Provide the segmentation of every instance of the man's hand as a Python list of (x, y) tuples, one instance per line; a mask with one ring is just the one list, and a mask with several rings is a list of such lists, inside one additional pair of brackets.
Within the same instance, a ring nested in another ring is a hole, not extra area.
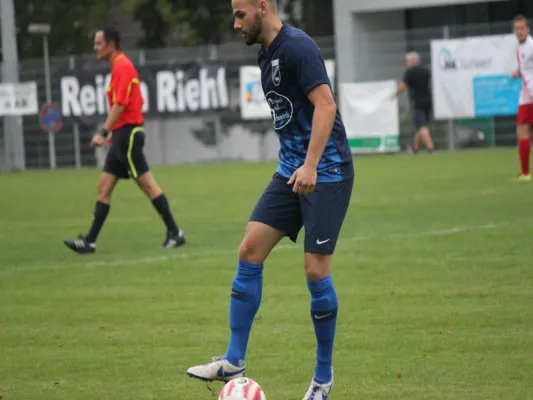
[(90, 145), (92, 147), (98, 147), (102, 146), (105, 142), (105, 138), (102, 134), (98, 133), (96, 133), (92, 138)]
[(293, 174), (287, 183), (289, 185), (293, 185), (293, 192), (302, 195), (306, 195), (313, 192), (315, 190), (317, 178), (317, 172), (316, 168), (308, 164), (304, 164), (304, 165), (297, 169)]
[(521, 75), (520, 71), (519, 69), (515, 69), (511, 74), (510, 77), (513, 79), (519, 78)]

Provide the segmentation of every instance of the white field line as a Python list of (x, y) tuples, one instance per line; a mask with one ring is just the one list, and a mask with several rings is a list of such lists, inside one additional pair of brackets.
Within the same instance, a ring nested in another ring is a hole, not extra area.
[[(161, 250), (175, 253), (158, 256), (153, 256), (141, 258), (124, 259), (109, 261), (91, 261), (82, 263), (41, 266), (35, 266), (24, 268), (18, 268), (6, 269), (0, 272), (0, 276), (4, 276), (11, 273), (65, 269), (72, 268), (86, 268), (107, 267), (142, 264), (151, 264), (168, 261), (177, 260), (189, 260), (193, 262), (196, 260), (205, 260), (234, 254), (236, 259), (238, 248), (223, 249), (189, 252), (178, 249)], [(364, 236), (355, 236), (348, 238), (340, 238), (337, 244), (376, 240), (400, 240), (407, 238), (433, 236), (447, 236), (472, 231), (480, 231), (497, 229), (510, 226), (510, 223), (491, 223), (487, 224), (470, 226), (459, 226), (443, 229), (437, 229), (406, 233), (377, 234)], [(300, 246), (293, 244), (280, 244), (273, 251), (281, 251), (298, 248)], [(89, 254), (81, 257), (91, 257)]]

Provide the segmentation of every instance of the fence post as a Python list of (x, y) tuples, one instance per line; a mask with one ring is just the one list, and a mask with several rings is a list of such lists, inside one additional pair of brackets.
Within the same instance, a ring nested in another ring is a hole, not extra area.
[[(218, 161), (223, 161), (223, 154), (221, 145), (222, 139), (222, 126), (220, 114), (216, 113), (214, 120), (215, 139), (217, 150)], [(209, 44), (209, 59), (213, 61), (218, 59), (218, 47), (214, 44)]]
[[(448, 149), (451, 150), (455, 150), (455, 125), (454, 120), (450, 119), (447, 122), (447, 133)], [(442, 29), (442, 35), (444, 39), (449, 39), (450, 37), (450, 33), (449, 26), (443, 26)]]
[[(17, 39), (15, 21), (15, 9), (13, 0), (2, 0), (0, 3), (0, 42), (2, 50), (3, 60), (0, 73), (1, 82), (19, 84), (19, 61), (17, 47)], [(14, 116), (2, 116), (6, 164), (6, 171), (18, 170), (22, 171), (26, 169), (26, 161), (24, 143), (24, 134), (22, 117)]]
[(4, 160), (5, 166), (5, 171), (9, 173), (12, 169), (11, 152), (11, 144), (9, 138), (9, 129), (8, 131), (9, 125), (4, 119), (3, 134), (4, 155), (5, 161)]
[[(73, 141), (74, 147), (75, 165), (76, 169), (81, 168), (81, 146), (80, 131), (79, 124), (75, 121), (73, 128)], [(75, 67), (75, 56), (69, 56), (69, 67), (72, 71)]]

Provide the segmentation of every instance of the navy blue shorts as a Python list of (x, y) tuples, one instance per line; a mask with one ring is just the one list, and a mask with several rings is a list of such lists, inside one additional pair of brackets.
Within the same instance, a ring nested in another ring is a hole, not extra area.
[(304, 196), (298, 195), (292, 191), (292, 186), (287, 185), (288, 179), (276, 173), (256, 205), (250, 217), (250, 221), (259, 222), (270, 226), (286, 234), (294, 243), (303, 225), (305, 229), (305, 238), (304, 249), (305, 253), (324, 254), (333, 254), (350, 201), (353, 185), (353, 179), (332, 183), (318, 183), (314, 192)]
[(413, 111), (413, 122), (417, 131), (420, 129), (428, 126), (431, 119), (431, 108), (429, 107), (416, 107)]

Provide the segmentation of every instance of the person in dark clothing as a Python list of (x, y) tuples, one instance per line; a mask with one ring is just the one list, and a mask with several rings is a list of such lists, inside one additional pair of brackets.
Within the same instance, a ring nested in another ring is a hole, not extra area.
[(434, 152), (434, 145), (431, 137), (431, 133), (428, 126), (431, 120), (432, 108), (431, 79), (431, 71), (420, 63), (419, 53), (411, 52), (406, 55), (407, 68), (404, 74), (403, 79), (398, 85), (396, 90), (391, 97), (398, 96), (408, 88), (413, 120), (416, 130), (412, 150), (416, 153), (419, 149), (421, 140), (428, 151)]

